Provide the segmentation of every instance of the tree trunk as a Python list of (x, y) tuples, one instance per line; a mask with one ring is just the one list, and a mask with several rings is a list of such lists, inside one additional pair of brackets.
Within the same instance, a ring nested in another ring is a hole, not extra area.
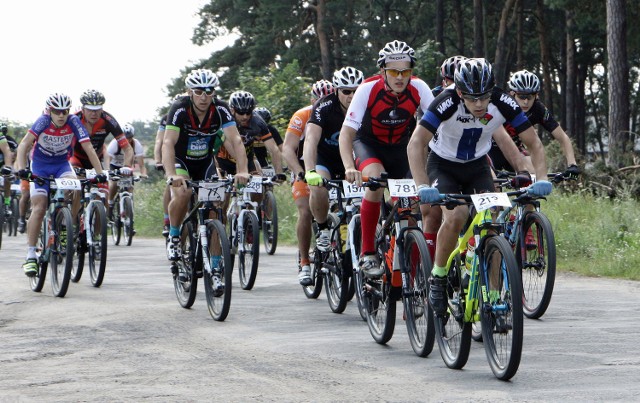
[(506, 40), (509, 17), (510, 12), (514, 6), (515, 0), (507, 0), (504, 5), (501, 14), (499, 25), (495, 56), (493, 63), (493, 70), (497, 85), (503, 88), (505, 87), (507, 71), (506, 70), (506, 61), (505, 61), (507, 53), (507, 40)]
[(523, 45), (524, 41), (523, 28), (523, 21), (524, 15), (523, 8), (523, 1), (519, 0), (515, 4), (516, 14), (516, 72), (525, 68), (524, 53)]
[(319, 44), (321, 59), (321, 68), (322, 78), (330, 80), (334, 71), (331, 67), (331, 56), (330, 45), (325, 25), (326, 7), (326, 0), (318, 0), (316, 5), (312, 7), (316, 14), (316, 24), (315, 28)]
[(484, 35), (483, 12), (483, 4), (482, 0), (474, 0), (474, 40), (473, 57), (485, 57), (484, 48)]
[(461, 55), (465, 55), (465, 46), (464, 23), (464, 11), (461, 4), (461, 0), (454, 0), (454, 11), (456, 31), (457, 43), (457, 50), (456, 54)]
[(436, 0), (436, 35), (435, 39), (437, 44), (438, 49), (442, 55), (447, 56), (444, 40), (444, 0)]
[(575, 133), (575, 118), (576, 76), (576, 64), (575, 55), (576, 49), (573, 31), (574, 27), (574, 13), (568, 9), (565, 13), (566, 21), (566, 43), (566, 88), (564, 96), (565, 96), (565, 123), (564, 121), (565, 131), (571, 135)]
[[(586, 156), (586, 130), (585, 125), (587, 117), (586, 112), (587, 107), (585, 91), (585, 85), (578, 85), (577, 88), (575, 108), (575, 122), (574, 131), (570, 137), (572, 137), (574, 142), (574, 148), (579, 155)], [(588, 72), (588, 64), (582, 63), (577, 70), (576, 83), (586, 83)]]
[(553, 97), (551, 73), (551, 68), (550, 64), (551, 58), (551, 54), (546, 35), (546, 28), (544, 18), (545, 13), (544, 0), (537, 0), (536, 5), (536, 10), (537, 30), (540, 46), (540, 51), (543, 79), (542, 83), (543, 93), (543, 102), (553, 113)]
[(621, 167), (626, 161), (625, 153), (628, 145), (629, 129), (629, 104), (628, 79), (629, 73), (628, 68), (626, 30), (626, 0), (606, 0), (607, 16), (607, 42), (609, 85), (609, 151), (608, 164), (615, 168)]

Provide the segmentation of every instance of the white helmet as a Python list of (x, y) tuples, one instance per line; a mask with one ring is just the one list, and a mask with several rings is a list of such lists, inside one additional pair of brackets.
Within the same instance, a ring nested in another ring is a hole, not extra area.
[(129, 139), (133, 138), (135, 134), (135, 128), (131, 125), (127, 123), (123, 125), (122, 129), (124, 133), (126, 138)]
[(347, 66), (335, 71), (333, 75), (333, 85), (336, 89), (343, 88), (351, 88), (359, 86), (364, 80), (364, 76), (362, 72), (358, 70), (353, 67)]
[(327, 80), (321, 79), (312, 85), (312, 95), (317, 99), (321, 98), (335, 92), (335, 89), (332, 83)]
[(71, 99), (66, 94), (60, 93), (53, 93), (47, 98), (46, 103), (47, 107), (51, 109), (55, 109), (60, 110), (70, 109), (71, 105)]
[(414, 64), (416, 59), (414, 49), (404, 42), (399, 40), (395, 40), (388, 43), (379, 51), (379, 57), (377, 63), (379, 67), (384, 67), (388, 61), (392, 61), (393, 59), (410, 61), (412, 68)]
[(219, 86), (219, 82), (218, 78), (211, 70), (207, 69), (197, 69), (190, 72), (185, 79), (185, 83), (186, 87), (190, 89), (199, 88), (214, 88)]
[(511, 90), (515, 92), (522, 93), (536, 93), (540, 91), (540, 80), (535, 74), (530, 72), (526, 70), (522, 70), (513, 74), (509, 80), (508, 85)]

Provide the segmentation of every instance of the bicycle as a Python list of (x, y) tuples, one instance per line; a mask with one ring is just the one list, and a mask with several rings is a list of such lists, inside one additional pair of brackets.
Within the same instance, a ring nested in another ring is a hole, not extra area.
[(0, 176), (0, 194), (2, 202), (0, 208), (0, 249), (2, 244), (2, 232), (6, 232), (7, 236), (17, 236), (17, 232), (19, 213), (19, 208), (20, 188), (19, 184), (11, 183), (10, 202), (8, 206), (4, 204), (4, 195), (2, 190), (4, 187), (4, 180), (9, 180), (13, 182), (13, 175), (6, 177)]
[(256, 210), (258, 203), (250, 199), (253, 193), (262, 193), (262, 182), (270, 179), (254, 176), (246, 185), (238, 189), (230, 183), (227, 190), (231, 197), (231, 201), (227, 209), (227, 233), (231, 250), (232, 266), (237, 253), (239, 263), (238, 270), (240, 283), (242, 290), (251, 290), (254, 286), (258, 270), (259, 256), (259, 225)]
[(72, 240), (74, 235), (73, 222), (71, 212), (67, 206), (64, 191), (77, 189), (79, 185), (78, 179), (62, 178), (43, 178), (32, 175), (30, 180), (35, 181), (41, 185), (49, 181), (50, 186), (48, 208), (41, 227), (37, 252), (38, 273), (28, 279), (33, 292), (40, 292), (44, 285), (49, 264), (51, 265), (51, 283), (53, 295), (61, 298), (65, 296), (68, 290), (72, 267), (74, 250)]
[(111, 229), (113, 245), (119, 245), (122, 236), (124, 241), (127, 246), (131, 246), (133, 237), (135, 235), (134, 222), (134, 214), (133, 189), (134, 183), (140, 181), (141, 177), (125, 176), (121, 176), (119, 170), (109, 171), (109, 178), (117, 183), (118, 190), (114, 199), (111, 214), (110, 221), (108, 225)]
[(91, 284), (96, 288), (102, 285), (106, 269), (107, 253), (107, 222), (103, 191), (97, 186), (92, 176), (95, 176), (95, 171), (82, 168), (75, 168), (76, 175), (87, 176), (87, 179), (78, 179), (80, 184), (79, 190), (82, 196), (80, 200), (80, 208), (77, 215), (76, 226), (77, 230), (74, 237), (75, 249), (75, 262), (71, 275), (71, 280), (78, 283), (83, 273), (86, 253), (88, 257), (89, 272)]
[(390, 206), (383, 202), (381, 220), (375, 235), (375, 250), (380, 263), (384, 269), (384, 275), (379, 279), (369, 279), (356, 264), (356, 294), (364, 311), (370, 332), (375, 341), (380, 344), (386, 344), (392, 337), (395, 325), (397, 300), (402, 298), (404, 318), (411, 346), (417, 356), (426, 357), (433, 349), (435, 334), (433, 323), (433, 314), (428, 305), (428, 277), (431, 271), (432, 265), (426, 242), (421, 227), (421, 214), (413, 212), (416, 187), (412, 179), (388, 179), (385, 172), (378, 178), (370, 178), (362, 185), (374, 190), (385, 186), (394, 201)]
[[(264, 248), (266, 253), (270, 255), (274, 254), (276, 250), (278, 239), (278, 220), (277, 201), (273, 189), (274, 183), (272, 179), (263, 183), (263, 197), (258, 206), (258, 211), (259, 225), (262, 231)], [(270, 178), (275, 178), (275, 169), (271, 167), (263, 167), (262, 172), (263, 176)]]
[[(512, 193), (486, 193), (477, 195), (461, 194), (442, 194), (443, 201), (432, 204), (453, 208), (460, 205), (473, 205), (477, 211), (470, 216), (465, 229), (460, 234), (457, 245), (447, 260), (448, 274), (446, 278), (448, 299), (446, 314), (434, 314), (436, 337), (443, 360), (450, 369), (461, 369), (466, 364), (470, 352), (472, 324), (480, 320), (485, 351), (491, 370), (498, 379), (507, 380), (514, 376), (520, 364), (522, 350), (523, 332), (522, 282), (519, 269), (511, 247), (505, 238), (501, 235), (504, 231), (504, 223), (493, 223), (492, 212), (499, 206), (507, 207), (511, 205), (509, 197)], [(475, 242), (475, 250), (472, 258), (464, 259), (461, 257), (470, 250), (468, 244), (471, 237)], [(465, 260), (471, 261), (469, 267), (465, 265)]]
[[(225, 228), (218, 217), (222, 217), (222, 210), (219, 206), (225, 199), (225, 188), (232, 183), (232, 179), (220, 180), (216, 177), (210, 180), (200, 181), (186, 180), (187, 185), (193, 189), (191, 208), (180, 225), (181, 243), (181, 256), (179, 260), (173, 263), (171, 268), (176, 296), (181, 306), (188, 309), (193, 305), (196, 295), (198, 278), (204, 277), (205, 292), (209, 313), (215, 321), (224, 321), (229, 313), (232, 287), (232, 262), (229, 245)], [(216, 218), (210, 218), (211, 213), (215, 213)]]

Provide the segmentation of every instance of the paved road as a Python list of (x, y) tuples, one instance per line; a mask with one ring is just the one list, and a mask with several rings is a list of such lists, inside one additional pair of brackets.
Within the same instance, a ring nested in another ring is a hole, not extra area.
[(252, 291), (242, 291), (235, 283), (230, 314), (225, 323), (211, 320), (201, 290), (193, 309), (186, 310), (177, 305), (161, 239), (134, 239), (133, 247), (109, 247), (108, 269), (102, 288), (92, 288), (87, 277), (71, 286), (66, 298), (53, 298), (48, 282), (42, 293), (33, 293), (19, 267), (25, 252), (25, 236), (5, 240), (0, 251), (0, 401), (239, 401), (244, 402), (351, 401), (635, 401), (640, 395), (640, 354), (636, 344), (640, 333), (640, 283), (562, 275), (558, 280), (553, 301), (543, 320), (525, 322), (524, 354), (518, 374), (509, 382), (496, 381), (489, 369), (481, 343), (474, 343), (468, 364), (459, 372), (446, 368), (436, 348), (428, 358), (419, 358), (412, 352), (401, 320), (389, 344), (381, 347), (372, 340), (352, 301), (342, 315), (332, 314), (323, 294), (318, 300), (306, 300), (296, 281), (293, 247), (279, 247), (275, 256), (263, 256), (256, 285)]

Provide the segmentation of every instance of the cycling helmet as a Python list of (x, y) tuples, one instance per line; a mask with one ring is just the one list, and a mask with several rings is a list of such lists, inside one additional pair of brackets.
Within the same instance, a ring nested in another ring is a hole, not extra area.
[(441, 67), (441, 75), (443, 79), (446, 78), (451, 80), (455, 80), (454, 79), (455, 70), (459, 63), (467, 59), (467, 58), (463, 56), (458, 55), (447, 58), (442, 64)]
[(190, 89), (199, 88), (214, 88), (219, 86), (219, 82), (218, 78), (211, 70), (207, 69), (197, 69), (190, 72), (185, 79), (185, 83), (186, 87)]
[(135, 134), (135, 128), (131, 125), (127, 123), (123, 125), (122, 129), (124, 133), (126, 138), (129, 139), (133, 138)]
[(335, 89), (332, 83), (327, 80), (321, 79), (312, 85), (312, 96), (317, 99), (324, 97), (335, 92)]
[(379, 56), (377, 63), (379, 67), (384, 67), (388, 61), (410, 61), (412, 68), (415, 62), (415, 51), (409, 45), (402, 41), (395, 40), (388, 43), (379, 51)]
[(364, 75), (361, 71), (349, 66), (335, 71), (333, 75), (333, 85), (335, 89), (342, 88), (351, 88), (356, 87), (362, 83), (364, 79)]
[(513, 91), (520, 93), (536, 93), (540, 91), (540, 80), (535, 74), (530, 72), (526, 70), (522, 70), (513, 74), (510, 79), (508, 83), (509, 88)]
[(272, 116), (270, 111), (267, 108), (263, 107), (259, 107), (255, 109), (255, 111), (267, 124), (270, 121)]
[(71, 101), (70, 97), (64, 94), (60, 93), (53, 93), (46, 99), (46, 104), (49, 109), (64, 110), (70, 109), (71, 105)]
[(100, 92), (95, 90), (87, 90), (80, 96), (80, 101), (84, 108), (92, 110), (97, 110), (102, 109), (104, 102), (105, 104), (105, 99), (104, 95)]
[(3, 123), (0, 123), (0, 132), (4, 135), (6, 135), (8, 131), (7, 125)]
[(231, 94), (229, 100), (230, 105), (236, 112), (245, 113), (253, 110), (255, 106), (256, 102), (254, 96), (250, 93), (246, 91), (236, 91)]
[(495, 82), (491, 64), (485, 58), (471, 58), (461, 62), (456, 69), (454, 77), (455, 86), (463, 93), (467, 94), (476, 95), (484, 94), (492, 90), (495, 86)]

